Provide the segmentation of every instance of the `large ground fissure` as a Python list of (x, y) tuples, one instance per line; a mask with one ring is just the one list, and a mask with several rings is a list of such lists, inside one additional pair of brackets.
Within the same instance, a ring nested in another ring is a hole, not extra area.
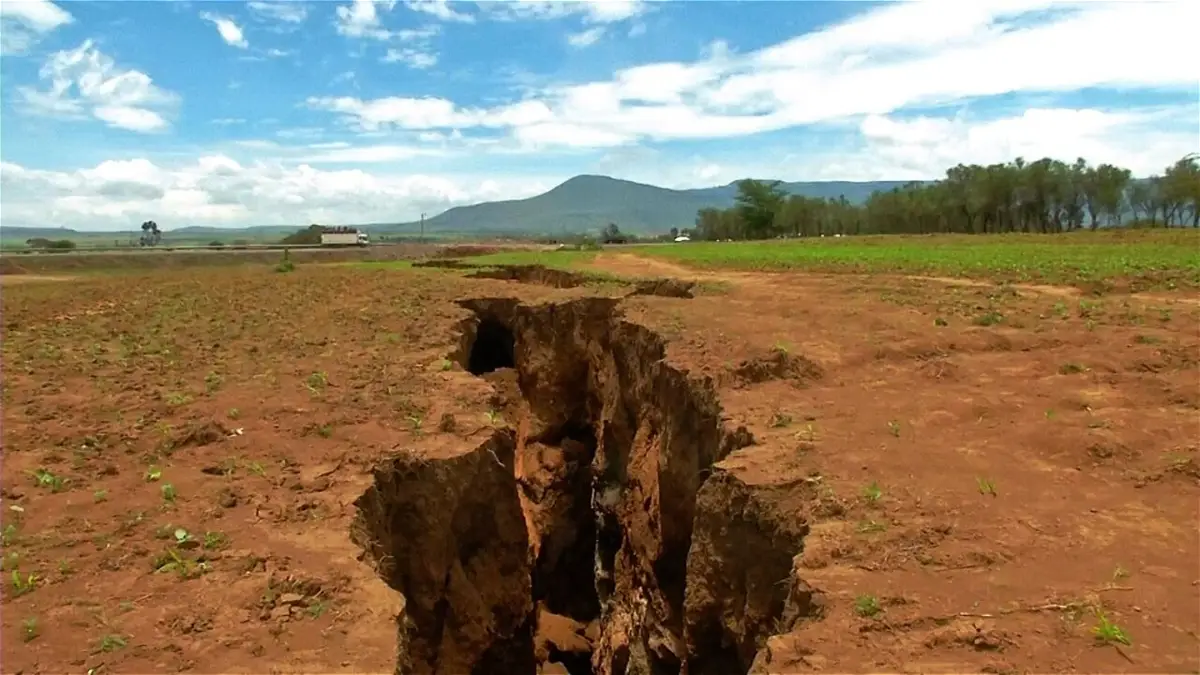
[[(754, 501), (750, 491), (729, 476), (713, 483), (716, 497), (703, 494), (715, 462), (751, 441), (744, 428), (729, 434), (720, 421), (720, 406), (710, 384), (696, 382), (665, 362), (664, 342), (650, 330), (622, 319), (615, 300), (596, 298), (533, 306), (502, 298), (460, 302), (472, 315), (463, 322), (463, 340), (454, 357), (470, 373), (491, 378), (509, 371), (521, 393), (502, 414), (515, 428), (496, 430), (486, 443), (453, 459), (430, 461), (403, 453), (376, 470), (376, 485), (359, 499), (354, 537), (389, 585), (404, 594), (397, 673), (445, 673), (714, 673), (747, 672), (757, 650), (784, 611), (793, 556), (799, 552), (806, 529), (734, 512), (737, 546), (722, 545), (725, 503)], [(753, 560), (739, 554), (740, 549), (753, 550)]]

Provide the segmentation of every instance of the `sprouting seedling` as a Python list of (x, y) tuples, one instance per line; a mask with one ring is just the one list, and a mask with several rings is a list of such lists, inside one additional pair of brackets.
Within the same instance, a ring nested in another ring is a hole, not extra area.
[(99, 503), (103, 502), (107, 500), (108, 494), (106, 490), (96, 490), (93, 494), (93, 499), (94, 503)]
[(1098, 641), (1107, 643), (1128, 645), (1132, 644), (1130, 639), (1123, 629), (1112, 621), (1104, 614), (1097, 609), (1096, 614), (1098, 623), (1093, 629), (1093, 633)]
[(448, 371), (452, 369), (453, 363), (448, 359), (443, 358), (439, 363), (439, 369), (442, 371)]
[(324, 389), (328, 384), (328, 380), (327, 375), (323, 372), (315, 372), (306, 377), (306, 387), (313, 393), (317, 393)]
[(35, 482), (38, 487), (48, 488), (55, 493), (59, 492), (64, 488), (65, 482), (63, 478), (43, 468), (39, 468), (33, 472)]
[(207, 550), (217, 550), (225, 547), (228, 543), (228, 538), (223, 532), (209, 531), (204, 534), (203, 548)]
[(155, 482), (161, 479), (162, 475), (162, 471), (160, 467), (154, 466), (150, 466), (147, 470), (145, 477), (147, 482)]
[(38, 623), (36, 618), (33, 617), (22, 620), (22, 638), (24, 642), (29, 642), (37, 638), (40, 634)]
[(16, 542), (18, 538), (18, 531), (16, 525), (11, 522), (0, 531), (0, 544), (7, 548)]
[(1112, 576), (1112, 581), (1119, 581), (1128, 577), (1130, 572), (1119, 565), (1114, 569)]
[(864, 498), (870, 503), (875, 504), (882, 496), (883, 492), (878, 483), (874, 481), (864, 488), (863, 493)]
[(414, 432), (420, 432), (422, 428), (423, 422), (423, 418), (417, 415), (409, 415), (407, 418)]
[(991, 479), (980, 477), (977, 480), (978, 489), (980, 493), (986, 495), (997, 496), (996, 488), (994, 483)]
[(859, 615), (865, 617), (873, 617), (880, 613), (882, 609), (880, 602), (875, 596), (867, 595), (856, 597), (855, 604), (855, 612)]
[(205, 384), (206, 392), (210, 394), (214, 393), (218, 389), (219, 389), (223, 381), (222, 376), (214, 371), (215, 372), (209, 372), (205, 377)]
[(888, 428), (890, 433), (895, 437), (900, 438), (900, 425), (898, 421), (893, 420), (888, 422)]
[(485, 413), (486, 417), (491, 424), (498, 424), (502, 422), (502, 416), (498, 411), (490, 410)]
[(99, 651), (109, 653), (125, 648), (127, 644), (127, 639), (123, 636), (115, 634), (110, 634), (102, 637), (99, 643)]
[(24, 576), (18, 569), (13, 569), (11, 573), (11, 584), (13, 588), (14, 596), (22, 595), (35, 590), (39, 578), (34, 572)]
[(777, 411), (773, 413), (768, 422), (769, 426), (775, 428), (781, 428), (786, 427), (792, 423), (792, 417), (785, 413)]
[(174, 503), (177, 496), (176, 488), (171, 483), (164, 483), (160, 488), (162, 499), (168, 503)]

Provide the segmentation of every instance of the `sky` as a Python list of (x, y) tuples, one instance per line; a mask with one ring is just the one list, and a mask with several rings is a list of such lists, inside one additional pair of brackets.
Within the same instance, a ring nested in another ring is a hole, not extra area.
[(936, 0), (906, 3), (678, 0), (455, 2), (440, 0), (338, 0), (314, 2), (140, 2), (3, 0), (0, 11), (0, 226), (64, 226), (84, 230), (129, 229), (150, 218), (164, 227), (405, 222), (463, 204), (535, 196), (577, 174), (600, 174), (673, 188), (708, 187), (747, 177), (792, 181), (932, 179), (957, 163), (995, 163), (1025, 157), (1115, 163), (1145, 177), (1200, 147), (1200, 61), (1193, 53), (1200, 2), (1050, 2), (1035, 0)]

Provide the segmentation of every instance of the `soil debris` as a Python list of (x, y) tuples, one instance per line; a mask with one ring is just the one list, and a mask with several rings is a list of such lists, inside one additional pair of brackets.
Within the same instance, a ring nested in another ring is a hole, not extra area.
[(820, 365), (803, 356), (792, 354), (781, 348), (774, 348), (767, 356), (744, 360), (733, 370), (734, 377), (743, 385), (756, 384), (772, 380), (790, 380), (797, 383), (822, 379), (824, 372)]

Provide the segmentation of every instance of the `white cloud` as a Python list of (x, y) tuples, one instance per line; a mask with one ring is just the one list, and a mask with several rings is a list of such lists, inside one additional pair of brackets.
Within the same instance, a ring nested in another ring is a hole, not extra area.
[(457, 11), (452, 8), (447, 0), (406, 0), (405, 5), (410, 9), (414, 11), (429, 14), (444, 21), (449, 21), (467, 23), (473, 23), (475, 20), (474, 16)]
[(39, 79), (49, 82), (49, 89), (43, 91), (24, 86), (16, 88), (26, 113), (78, 119), (86, 118), (89, 114), (113, 127), (141, 132), (161, 131), (170, 126), (163, 112), (177, 104), (178, 96), (157, 87), (148, 75), (136, 70), (125, 70), (118, 67), (114, 60), (101, 53), (89, 39), (74, 50), (60, 51), (50, 56), (39, 71)]
[(352, 4), (339, 6), (335, 8), (336, 18), (335, 26), (338, 33), (346, 37), (385, 40), (393, 39), (394, 34), (383, 27), (379, 15), (379, 8), (389, 11), (395, 6), (395, 0), (353, 0)]
[(436, 212), (455, 205), (504, 198), (522, 197), (540, 193), (553, 185), (541, 180), (515, 179), (509, 180), (417, 174), (398, 176), (374, 175), (358, 170), (323, 171), (306, 164), (294, 166), (266, 163), (244, 164), (224, 155), (202, 156), (193, 163), (174, 167), (159, 166), (145, 159), (105, 162), (93, 168), (68, 172), (33, 170), (6, 161), (0, 167), (0, 180), (5, 196), (5, 226), (52, 224), (90, 229), (128, 229), (150, 217), (167, 228), (196, 224), (227, 225), (334, 223), (401, 222), (415, 219), (423, 212)]
[(480, 2), (480, 7), (492, 18), (499, 20), (552, 20), (574, 15), (581, 16), (585, 22), (599, 24), (619, 22), (639, 16), (649, 10), (651, 4), (640, 0), (516, 0), (511, 2)]
[(388, 49), (381, 61), (385, 63), (402, 63), (414, 69), (427, 69), (437, 64), (437, 55), (412, 48), (407, 48), (397, 49)]
[(597, 42), (604, 34), (606, 29), (602, 26), (597, 26), (579, 32), (568, 35), (567, 41), (570, 46), (580, 48), (589, 46)]
[(0, 54), (13, 55), (25, 53), (45, 35), (62, 26), (72, 22), (74, 18), (69, 13), (48, 0), (8, 0), (0, 3)]
[(849, 156), (850, 161), (866, 163), (866, 154), (874, 159), (874, 168), (867, 170), (865, 179), (877, 179), (886, 174), (890, 179), (924, 178), (941, 175), (945, 169), (958, 163), (981, 164), (1004, 163), (1021, 156), (1031, 160), (1049, 157), (1069, 162), (1080, 156), (1094, 163), (1106, 162), (1127, 168), (1141, 176), (1160, 173), (1167, 164), (1190, 152), (1200, 151), (1200, 138), (1186, 126), (1189, 118), (1193, 124), (1200, 110), (1195, 105), (1178, 107), (1115, 111), (1063, 108), (1033, 108), (1016, 115), (975, 122), (958, 119), (921, 117), (902, 119), (873, 115), (861, 121), (860, 130), (866, 144), (863, 153)]
[[(702, 60), (690, 63), (654, 63), (618, 71), (610, 80), (552, 87), (535, 92), (530, 102), (549, 112), (531, 121), (538, 130), (510, 129), (514, 138), (563, 139), (564, 145), (579, 145), (579, 138), (593, 138), (601, 147), (623, 142), (730, 137), (893, 112), (916, 106), (958, 103), (1002, 94), (1068, 92), (1094, 87), (1196, 91), (1197, 74), (1191, 47), (1192, 27), (1200, 22), (1200, 3), (1167, 2), (1062, 4), (1046, 0), (983, 0), (969, 3), (909, 2), (870, 11), (839, 25), (745, 54), (734, 53), (723, 42), (714, 43)], [(416, 103), (396, 98), (343, 102), (339, 106), (317, 105), (347, 115), (363, 127), (393, 126), (420, 129), (477, 126), (521, 126), (492, 123), (510, 104), (482, 110), (461, 110), (452, 102), (438, 99), (438, 116), (409, 114)], [(581, 4), (524, 3), (508, 8), (543, 17)], [(634, 10), (609, 8), (595, 15), (614, 20)], [(1121, 50), (1096, 50), (1096, 44), (1123, 44)], [(589, 133), (559, 133), (565, 128)]]
[(220, 36), (227, 44), (243, 49), (249, 48), (249, 44), (245, 38), (242, 30), (232, 19), (206, 12), (201, 14), (201, 18), (214, 24)]
[(268, 21), (279, 22), (286, 24), (299, 24), (304, 22), (307, 17), (307, 8), (302, 2), (288, 1), (272, 1), (252, 0), (245, 5), (257, 19)]

